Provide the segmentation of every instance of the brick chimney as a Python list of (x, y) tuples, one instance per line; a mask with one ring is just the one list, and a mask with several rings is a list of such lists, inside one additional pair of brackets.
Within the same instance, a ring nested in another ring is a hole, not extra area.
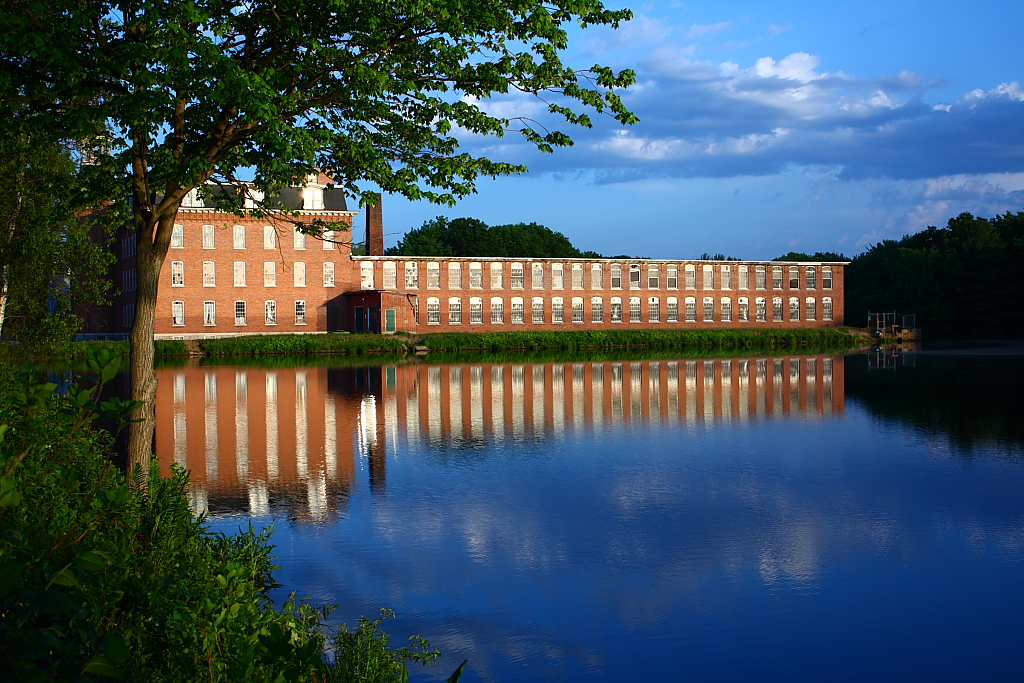
[(376, 197), (377, 201), (375, 206), (365, 205), (366, 227), (366, 239), (367, 255), (372, 256), (384, 256), (384, 237), (382, 207), (382, 195), (377, 192)]

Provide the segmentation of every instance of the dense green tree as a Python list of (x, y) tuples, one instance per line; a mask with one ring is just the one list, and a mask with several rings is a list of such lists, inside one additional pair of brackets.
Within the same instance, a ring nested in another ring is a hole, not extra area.
[[(22, 134), (95, 142), (95, 164), (86, 167), (94, 179), (112, 180), (123, 196), (130, 196), (138, 248), (137, 310), (131, 337), (132, 398), (141, 402), (129, 435), (130, 463), (147, 473), (155, 422), (156, 376), (153, 367), (153, 334), (159, 273), (169, 247), (174, 218), (186, 193), (212, 180), (241, 189), (236, 169), (255, 168), (255, 185), (268, 196), (319, 168), (331, 171), (336, 186), (375, 202), (365, 183), (411, 198), (448, 204), (473, 191), (477, 178), (525, 171), (523, 167), (461, 152), (452, 131), (500, 136), (514, 129), (544, 152), (572, 142), (567, 134), (548, 125), (490, 115), (483, 104), (493, 94), (519, 92), (546, 98), (548, 113), (572, 125), (591, 126), (589, 115), (572, 110), (578, 104), (627, 124), (637, 121), (614, 91), (634, 82), (634, 74), (597, 65), (581, 71), (562, 63), (570, 26), (615, 25), (631, 16), (628, 10), (606, 10), (599, 0), (264, 0), (102, 0), (84, 3), (73, 0), (3, 0), (0, 28), (0, 135)], [(217, 198), (226, 208), (242, 211), (240, 194), (224, 193)], [(314, 234), (325, 226), (294, 217), (301, 229)]]
[(1024, 337), (1024, 322), (1014, 311), (1024, 295), (1024, 264), (1024, 213), (1007, 214), (989, 220), (964, 213), (948, 221), (945, 228), (932, 227), (899, 240), (884, 240), (853, 259), (846, 272), (846, 319), (853, 324), (866, 324), (868, 311), (894, 311), (916, 314), (918, 325), (932, 338)]
[(772, 260), (777, 261), (810, 262), (848, 262), (850, 259), (840, 253), (830, 252), (815, 252), (812, 256), (801, 252), (790, 252)]
[(386, 253), (390, 255), (468, 257), (574, 258), (604, 258), (594, 252), (580, 252), (563, 234), (536, 223), (524, 223), (489, 226), (479, 219), (461, 218), (450, 220), (442, 216), (426, 222), (419, 228), (410, 231), (397, 246), (388, 249)]
[(36, 141), (24, 136), (0, 138), (0, 330), (5, 338), (37, 343), (66, 342), (81, 323), (74, 313), (73, 304), (101, 304), (108, 284), (102, 276), (112, 258), (103, 249), (104, 231), (78, 212), (80, 197), (77, 186), (76, 167), (68, 150), (56, 144)]

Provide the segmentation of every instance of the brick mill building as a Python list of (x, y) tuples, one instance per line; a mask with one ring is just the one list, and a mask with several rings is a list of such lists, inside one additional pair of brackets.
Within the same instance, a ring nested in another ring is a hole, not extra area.
[[(366, 255), (352, 255), (352, 225), (357, 212), (349, 210), (343, 193), (329, 188), (329, 179), (321, 174), (302, 187), (287, 189), (279, 199), (300, 217), (246, 218), (220, 211), (192, 192), (180, 209), (160, 279), (155, 333), (156, 339), (189, 339), (255, 334), (362, 332), (492, 331), (645, 328), (761, 328), (830, 327), (843, 325), (843, 262), (792, 262), (629, 259), (471, 258), (385, 256), (381, 206), (366, 208)], [(115, 298), (112, 315), (87, 317), (85, 332), (108, 334), (128, 333), (134, 320), (135, 262), (134, 234), (120, 238), (113, 280), (121, 293)], [(314, 219), (345, 225), (348, 229), (313, 238), (295, 230), (292, 221)]]

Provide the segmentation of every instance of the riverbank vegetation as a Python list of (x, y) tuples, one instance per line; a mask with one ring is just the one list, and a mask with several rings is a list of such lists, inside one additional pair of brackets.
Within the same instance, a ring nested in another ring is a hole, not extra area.
[(188, 475), (178, 467), (167, 480), (152, 471), (147, 489), (133, 491), (120, 470), (112, 464), (113, 436), (94, 424), (98, 416), (123, 426), (134, 404), (114, 399), (98, 404), (102, 383), (115, 377), (121, 361), (106, 351), (92, 354), (88, 363), (99, 379), (92, 388), (76, 388), (61, 396), (31, 368), (0, 376), (0, 667), (5, 681), (94, 681), (114, 679), (153, 682), (207, 681), (328, 682), (407, 680), (407, 661), (433, 664), (439, 653), (417, 637), (409, 648), (391, 649), (378, 620), (361, 619), (354, 629), (343, 628), (332, 634), (326, 626), (331, 609), (292, 598), (280, 605), (271, 601), (268, 590), (275, 588), (270, 533), (250, 530), (231, 536), (211, 532), (201, 519), (194, 519), (187, 497)]

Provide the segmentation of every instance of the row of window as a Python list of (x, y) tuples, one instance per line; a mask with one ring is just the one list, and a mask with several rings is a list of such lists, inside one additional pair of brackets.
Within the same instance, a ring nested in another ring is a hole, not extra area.
[[(646, 289), (680, 289), (680, 265), (674, 264), (651, 264), (609, 264), (511, 263), (506, 273), (505, 263), (489, 263), (489, 289), (526, 289), (566, 289), (567, 279), (570, 289), (604, 289), (607, 272), (609, 290), (624, 289), (623, 276), (627, 278), (627, 289), (641, 289), (646, 273)], [(725, 264), (701, 266), (699, 284), (703, 290), (750, 290), (752, 273), (754, 289), (768, 290), (768, 277), (770, 273), (772, 289), (782, 290), (787, 283), (789, 289), (817, 290), (820, 276), (821, 289), (833, 289), (833, 270), (831, 266), (756, 266)], [(404, 289), (418, 289), (420, 285), (420, 262), (405, 262), (403, 267)], [(382, 264), (382, 289), (398, 289), (398, 263), (385, 260)], [(463, 288), (463, 262), (448, 262), (447, 267), (448, 289)], [(426, 289), (441, 289), (441, 262), (426, 262)], [(682, 269), (682, 289), (698, 290), (698, 267), (694, 264), (683, 264)], [(484, 263), (468, 263), (468, 286), (472, 289), (484, 287)], [(363, 289), (374, 289), (375, 270), (374, 261), (360, 261), (361, 285)]]
[[(203, 306), (203, 326), (217, 326), (217, 306), (215, 301), (204, 301)], [(264, 325), (278, 325), (278, 306), (276, 301), (270, 300), (264, 302)], [(244, 326), (248, 324), (247, 301), (234, 301), (234, 325), (239, 326)], [(172, 301), (172, 326), (184, 326), (186, 321), (185, 312), (185, 303), (181, 301)], [(294, 303), (294, 325), (307, 325), (306, 312), (306, 301), (297, 299)]]
[[(172, 261), (171, 266), (171, 287), (185, 287), (184, 261)], [(268, 287), (277, 287), (277, 262), (264, 262), (263, 267), (263, 286)], [(295, 287), (307, 287), (307, 270), (305, 262), (295, 262), (292, 267), (293, 283)], [(213, 287), (217, 285), (216, 268), (216, 263), (211, 261), (205, 261), (202, 267), (204, 287)], [(238, 287), (247, 286), (246, 262), (233, 262), (233, 284)], [(323, 286), (328, 287), (336, 287), (335, 270), (335, 263), (326, 261), (322, 266)]]
[[(247, 226), (237, 225), (232, 228), (233, 249), (247, 249)], [(263, 248), (269, 250), (278, 248), (278, 239), (277, 228), (268, 225), (263, 227)], [(212, 225), (203, 225), (202, 230), (202, 244), (204, 249), (216, 249), (216, 227)], [(172, 230), (171, 243), (171, 248), (178, 249), (185, 247), (184, 225), (174, 225)], [(296, 229), (292, 229), (292, 245), (295, 250), (305, 250), (307, 246), (307, 235)], [(333, 231), (328, 230), (323, 233), (322, 242), (324, 250), (335, 250), (335, 235)]]
[[(731, 298), (704, 297), (699, 311), (697, 297), (686, 297), (683, 301), (682, 320), (686, 322), (751, 322), (769, 322), (769, 299), (761, 297), (754, 300), (754, 311), (750, 307), (750, 300), (745, 297), (737, 298), (735, 310)], [(623, 322), (626, 314), (630, 323), (661, 322), (663, 313), (662, 302), (657, 296), (646, 299), (646, 317), (644, 316), (643, 301), (640, 297), (630, 297), (626, 303), (628, 308), (624, 310), (622, 297), (611, 297), (607, 312), (611, 323)], [(819, 302), (813, 297), (807, 297), (802, 303), (799, 297), (790, 297), (787, 303), (783, 297), (773, 297), (771, 301), (771, 322), (818, 320)], [(550, 313), (546, 309), (544, 297), (532, 297), (529, 321), (533, 323), (566, 323), (566, 300), (560, 297), (551, 298)], [(569, 300), (569, 319), (575, 323), (587, 323), (586, 300), (580, 296)], [(502, 324), (506, 322), (505, 299), (493, 296), (490, 300), (489, 323)], [(462, 324), (464, 320), (462, 299), (457, 297), (448, 298), (447, 324)], [(515, 297), (510, 300), (510, 323), (526, 323), (527, 315), (525, 298)], [(442, 314), (440, 297), (427, 298), (426, 321), (428, 325), (441, 325)], [(589, 323), (604, 323), (606, 312), (604, 298), (592, 297), (589, 302)], [(469, 324), (483, 324), (485, 316), (484, 298), (469, 298)], [(665, 301), (664, 320), (671, 323), (680, 322), (679, 298), (669, 296)], [(820, 299), (821, 321), (833, 321), (833, 301), (830, 296)]]

